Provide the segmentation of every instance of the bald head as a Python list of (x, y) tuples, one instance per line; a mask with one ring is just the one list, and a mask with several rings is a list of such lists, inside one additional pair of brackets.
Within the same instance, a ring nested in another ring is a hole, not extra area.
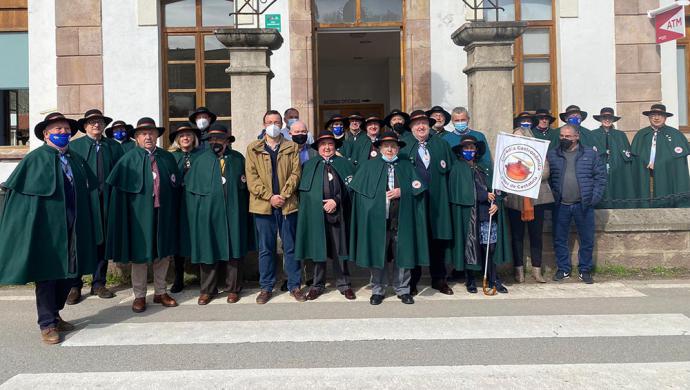
[(307, 127), (306, 123), (300, 120), (298, 120), (292, 124), (289, 131), (290, 135), (299, 134), (306, 134), (308, 130)]

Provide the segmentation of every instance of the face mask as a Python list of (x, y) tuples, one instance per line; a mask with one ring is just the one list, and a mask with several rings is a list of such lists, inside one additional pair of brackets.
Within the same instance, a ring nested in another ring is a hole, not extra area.
[(265, 128), (265, 131), (268, 136), (272, 138), (277, 138), (280, 134), (280, 130), (277, 125), (271, 124)]
[(532, 125), (531, 122), (525, 122), (520, 124), (520, 127), (524, 129), (528, 129), (531, 128)]
[(567, 123), (573, 125), (577, 126), (581, 123), (581, 119), (579, 117), (575, 116), (571, 117), (570, 116), (567, 120)]
[(474, 160), (475, 154), (476, 156), (476, 151), (472, 150), (463, 150), (462, 153), (463, 157), (466, 161), (470, 161)]
[(334, 126), (332, 127), (333, 131), (333, 133), (336, 137), (340, 137), (343, 133), (344, 127), (340, 125), (338, 126)]
[(287, 127), (290, 128), (294, 123), (298, 121), (298, 119), (296, 118), (291, 118), (287, 120)]
[(573, 140), (562, 138), (564, 139), (560, 139), (559, 143), (561, 148), (564, 150), (569, 150), (572, 146), (574, 142)]
[(119, 131), (115, 131), (113, 134), (114, 138), (119, 141), (120, 141), (124, 140), (127, 136), (126, 132), (121, 130)]
[(66, 146), (69, 142), (71, 135), (67, 133), (63, 133), (65, 134), (50, 134), (49, 137), (50, 141), (54, 144), (60, 148), (62, 148)]
[(202, 130), (209, 126), (209, 120), (205, 118), (200, 118), (198, 119), (197, 119), (195, 123), (196, 123), (197, 127)]
[(219, 155), (223, 150), (223, 144), (213, 143), (211, 145), (211, 150), (212, 150), (214, 154)]
[(454, 125), (455, 130), (462, 133), (466, 131), (468, 127), (468, 122), (455, 122)]
[(394, 157), (390, 158), (382, 154), (382, 158), (385, 162), (390, 163), (392, 163), (398, 160), (398, 156), (396, 154)]
[(296, 143), (300, 145), (302, 145), (306, 143), (308, 137), (307, 134), (298, 134), (293, 136), (292, 135), (292, 140)]
[(397, 133), (399, 134), (403, 134), (405, 131), (406, 130), (404, 125), (398, 123), (393, 126), (393, 130)]

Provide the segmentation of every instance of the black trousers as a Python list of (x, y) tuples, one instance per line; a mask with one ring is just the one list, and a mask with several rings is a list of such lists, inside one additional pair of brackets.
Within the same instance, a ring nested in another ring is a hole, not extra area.
[[(478, 272), (482, 274), (478, 276), (482, 282), (483, 278), (486, 261), (486, 256), (487, 244), (480, 244), (480, 251), (481, 258), (479, 259), (481, 264), (481, 271), (476, 271), (468, 269), (465, 269), (465, 284), (468, 285), (475, 282), (476, 274)], [(488, 250), (489, 248), (489, 253), (487, 278), (489, 283), (489, 287), (493, 287), (497, 281), (500, 283), (497, 273), (497, 268), (492, 259), (494, 254), (495, 248), (495, 244), (490, 244)]]
[[(92, 276), (92, 290), (106, 285), (106, 279), (108, 264), (108, 262), (105, 258), (105, 243), (104, 243), (97, 246), (97, 263), (96, 268)], [(71, 288), (76, 288), (81, 289), (83, 285), (82, 275), (71, 279)]]
[[(446, 282), (447, 272), (444, 257), (444, 250), (448, 244), (448, 240), (441, 240), (431, 239), (429, 243), (430, 261), (429, 270), (431, 278), (432, 287)], [(411, 279), (410, 286), (415, 289), (422, 275), (422, 266), (417, 266), (411, 270)]]
[(226, 285), (225, 292), (230, 293), (230, 292), (239, 293), (242, 287), (241, 284), (241, 268), (240, 266), (241, 260), (237, 259), (232, 259), (228, 261), (219, 261), (214, 264), (200, 264), (200, 293), (212, 295), (218, 293), (218, 281), (225, 271), (225, 281)]
[(56, 326), (59, 316), (59, 312), (64, 308), (66, 300), (73, 283), (74, 279), (61, 279), (55, 280), (35, 282), (35, 289), (36, 303), (38, 318), (38, 323), (41, 330)]
[(530, 247), (531, 263), (533, 267), (541, 267), (542, 263), (542, 253), (543, 245), (542, 236), (543, 232), (544, 212), (552, 206), (550, 205), (538, 205), (534, 207), (534, 220), (527, 222), (521, 221), (521, 212), (518, 210), (508, 209), (508, 213), (511, 229), (512, 238), (511, 243), (514, 262), (515, 267), (524, 266), (524, 241), (525, 225), (527, 228)]

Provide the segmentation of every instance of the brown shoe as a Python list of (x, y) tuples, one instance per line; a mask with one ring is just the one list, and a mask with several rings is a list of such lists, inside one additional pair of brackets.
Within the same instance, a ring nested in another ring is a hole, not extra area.
[(103, 299), (109, 299), (115, 297), (115, 295), (112, 291), (105, 287), (101, 286), (91, 290), (91, 295), (95, 295)]
[(296, 301), (301, 302), (305, 302), (307, 299), (299, 288), (294, 288), (294, 289), (290, 291), (290, 296), (292, 296)]
[(211, 295), (207, 294), (201, 294), (198, 299), (198, 305), (208, 305), (213, 298)]
[(76, 328), (74, 325), (68, 322), (63, 320), (62, 318), (58, 317), (58, 321), (56, 327), (59, 332), (70, 332), (75, 330)]
[(259, 304), (265, 304), (270, 300), (272, 296), (271, 292), (265, 290), (261, 290), (256, 299), (256, 303)]
[(321, 289), (317, 288), (311, 288), (308, 292), (306, 296), (306, 300), (314, 300), (318, 298), (323, 292)]
[(229, 292), (227, 299), (227, 303), (235, 303), (239, 301), (240, 299), (240, 298), (239, 294), (232, 292), (230, 294)]
[(137, 313), (141, 313), (145, 311), (146, 309), (146, 299), (145, 297), (143, 298), (135, 298), (134, 303), (133, 301), (132, 308), (133, 312)]
[(71, 288), (67, 298), (66, 303), (68, 305), (74, 305), (80, 302), (81, 300), (81, 289), (74, 287), (72, 288)]
[(57, 344), (61, 342), (60, 336), (56, 327), (52, 327), (41, 330), (41, 333), (42, 341), (47, 344)]
[(174, 307), (178, 306), (178, 304), (176, 300), (168, 295), (167, 293), (163, 293), (165, 294), (158, 295), (154, 295), (154, 297), (153, 302), (159, 304), (160, 304), (165, 307)]
[(345, 296), (346, 299), (351, 300), (355, 300), (356, 298), (356, 296), (354, 292), (351, 288), (348, 288), (348, 289), (340, 293)]
[(452, 289), (450, 288), (448, 284), (444, 282), (444, 283), (437, 285), (432, 285), (432, 287), (440, 292), (445, 295), (453, 295), (454, 293)]

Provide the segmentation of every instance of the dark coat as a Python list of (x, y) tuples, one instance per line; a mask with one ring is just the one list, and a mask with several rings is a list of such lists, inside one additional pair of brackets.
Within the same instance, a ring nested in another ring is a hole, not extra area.
[[(607, 177), (605, 165), (596, 152), (590, 147), (579, 146), (576, 158), (576, 174), (580, 190), (582, 204), (587, 207), (592, 207), (597, 205), (603, 198), (607, 183)], [(557, 148), (548, 152), (547, 157), (550, 168), (550, 174), (549, 181), (554, 197), (555, 203), (560, 205), (566, 164), (566, 160), (561, 148)]]

